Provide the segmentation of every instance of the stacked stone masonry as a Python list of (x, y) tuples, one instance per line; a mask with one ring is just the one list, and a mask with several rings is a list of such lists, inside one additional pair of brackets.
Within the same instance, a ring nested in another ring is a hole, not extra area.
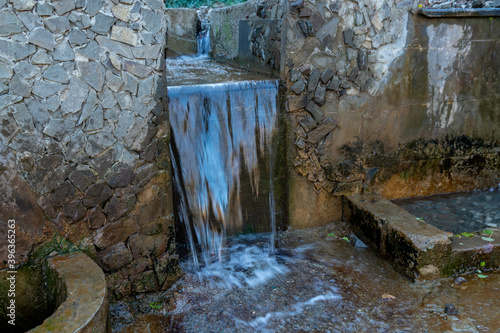
[(112, 295), (118, 298), (133, 291), (139, 292), (155, 290), (168, 286), (177, 273), (174, 251), (168, 142), (169, 128), (165, 111), (164, 52), (166, 41), (166, 24), (163, 3), (159, 0), (132, 1), (128, 0), (1, 0), (0, 6), (0, 186), (5, 194), (0, 205), (1, 229), (6, 228), (6, 219), (17, 218), (19, 262), (27, 260), (35, 247), (55, 233), (62, 235), (87, 250), (105, 271)]

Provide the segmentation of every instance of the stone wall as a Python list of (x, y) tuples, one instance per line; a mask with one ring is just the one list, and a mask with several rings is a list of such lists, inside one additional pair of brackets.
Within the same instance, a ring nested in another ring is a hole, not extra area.
[(499, 50), (499, 18), (481, 18), (429, 19), (417, 15), (413, 1), (298, 1), (290, 4), (287, 18), (286, 79), (288, 88), (287, 105), (290, 129), (289, 163), (294, 166), (289, 175), (291, 225), (309, 227), (340, 218), (341, 209), (338, 194), (378, 193), (390, 199), (445, 192), (469, 190), (497, 185), (500, 180), (499, 136), (500, 122), (497, 112), (499, 104), (498, 75), (500, 68), (494, 56)]
[[(168, 144), (170, 133), (165, 111), (164, 54), (166, 39), (165, 5), (159, 0), (70, 0), (64, 1), (0, 0), (0, 186), (2, 193), (0, 208), (0, 232), (6, 236), (7, 219), (15, 219), (17, 224), (17, 263), (28, 260), (35, 247), (57, 232), (81, 247), (95, 259), (104, 270), (113, 296), (119, 297), (132, 291), (142, 292), (167, 287), (171, 276), (177, 275), (173, 243), (173, 228), (170, 169)], [(0, 247), (6, 246), (7, 237), (0, 238)], [(6, 258), (2, 258), (0, 268), (6, 267)]]

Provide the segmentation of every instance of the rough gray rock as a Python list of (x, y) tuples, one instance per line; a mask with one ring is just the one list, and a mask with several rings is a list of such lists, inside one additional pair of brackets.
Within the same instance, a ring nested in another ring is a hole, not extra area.
[(43, 16), (48, 16), (52, 15), (52, 14), (54, 7), (49, 4), (50, 3), (44, 2), (39, 2), (37, 5), (36, 11), (38, 15)]
[(113, 128), (107, 127), (100, 132), (89, 135), (87, 143), (85, 149), (89, 156), (93, 157), (97, 155), (106, 149), (112, 146), (116, 141), (113, 135)]
[(45, 25), (49, 31), (55, 34), (62, 34), (70, 30), (70, 23), (67, 17), (61, 16), (57, 17), (52, 17), (45, 20)]
[(32, 9), (35, 5), (36, 4), (35, 0), (14, 0), (16, 1), (11, 1), (15, 10), (20, 11), (28, 11)]
[(103, 50), (95, 41), (90, 41), (86, 46), (75, 51), (79, 54), (89, 59), (96, 61), (98, 61)]
[(98, 13), (95, 17), (95, 22), (91, 27), (90, 29), (94, 32), (98, 34), (107, 34), (111, 28), (112, 25), (116, 22), (116, 18), (113, 17), (102, 13)]
[(93, 172), (91, 168), (87, 165), (77, 165), (75, 169), (69, 174), (68, 178), (79, 191), (85, 192), (89, 186), (97, 180), (97, 176)]
[(33, 87), (32, 92), (37, 96), (41, 98), (46, 98), (50, 96), (60, 92), (64, 87), (61, 83), (49, 82), (41, 80), (40, 81), (36, 81)]
[(76, 5), (75, 0), (67, 0), (61, 1), (61, 0), (53, 3), (56, 13), (60, 16), (61, 16), (72, 10), (76, 8)]
[(71, 61), (75, 59), (75, 56), (73, 51), (67, 40), (62, 41), (59, 46), (57, 46), (55, 50), (52, 54), (54, 60), (63, 61)]
[(50, 66), (44, 71), (42, 75), (44, 79), (61, 83), (68, 83), (69, 81), (69, 77), (67, 72), (59, 65), (53, 65), (51, 66)]
[(88, 86), (77, 77), (72, 77), (69, 85), (69, 89), (64, 96), (66, 98), (62, 101), (61, 110), (63, 115), (74, 113), (80, 111), (82, 107), (82, 103), (84, 102), (88, 95), (89, 90)]
[(130, 184), (134, 180), (135, 176), (134, 172), (131, 166), (127, 164), (123, 163), (118, 163), (111, 168), (110, 173), (106, 180), (111, 188), (117, 188), (124, 187)]
[(10, 9), (4, 9), (0, 11), (0, 36), (5, 37), (10, 36), (14, 34), (21, 33), (21, 22), (14, 12)]
[(145, 25), (145, 27), (150, 33), (154, 35), (158, 33), (161, 29), (161, 21), (157, 14), (154, 12), (150, 10), (146, 9), (141, 9), (142, 19)]
[(307, 134), (307, 141), (313, 144), (315, 144), (323, 138), (334, 129), (337, 125), (331, 118), (327, 118), (312, 131)]
[(302, 80), (300, 80), (296, 82), (289, 88), (296, 94), (299, 95), (305, 89), (306, 85), (304, 81)]
[(96, 40), (99, 45), (105, 49), (106, 49), (111, 52), (128, 58), (133, 58), (132, 49), (129, 45), (126, 45), (120, 42), (118, 42), (102, 36), (96, 36)]
[(323, 113), (321, 109), (313, 102), (312, 101), (307, 104), (306, 109), (314, 118), (317, 122), (321, 121), (323, 118)]
[(94, 62), (77, 62), (77, 66), (79, 71), (80, 71), (82, 80), (84, 81), (97, 91), (100, 91), (104, 85), (105, 71), (102, 65), (98, 63)]
[(111, 39), (120, 42), (133, 46), (136, 46), (138, 42), (138, 36), (133, 30), (126, 28), (117, 26), (113, 26), (112, 29), (111, 35)]
[(37, 27), (39, 27), (43, 26), (43, 23), (41, 18), (37, 15), (33, 14), (29, 12), (21, 12), (23, 13), (18, 13), (18, 16), (24, 25), (29, 31), (33, 30)]
[(87, 0), (87, 5), (85, 9), (85, 12), (89, 14), (91, 16), (93, 16), (98, 13), (100, 9), (104, 6), (105, 1), (103, 0)]
[(82, 124), (91, 114), (98, 102), (97, 95), (95, 91), (91, 89), (83, 106), (82, 112), (77, 124), (78, 125)]
[(79, 46), (85, 44), (87, 40), (87, 37), (85, 33), (79, 29), (75, 27), (74, 26), (71, 30), (71, 31), (68, 36), (68, 40), (71, 45)]
[(319, 70), (315, 69), (311, 72), (311, 73), (309, 77), (308, 84), (308, 91), (310, 92), (314, 92), (317, 86), (321, 76), (321, 72)]
[(138, 86), (139, 83), (137, 78), (136, 77), (132, 75), (127, 73), (123, 73), (122, 75), (124, 84), (124, 88), (125, 90), (130, 92), (134, 95), (136, 95), (137, 94)]
[(56, 118), (51, 118), (45, 128), (43, 133), (56, 139), (60, 141), (67, 135), (73, 132), (76, 124), (76, 119), (72, 118), (64, 118), (60, 119)]
[(51, 51), (54, 50), (55, 44), (55, 40), (53, 34), (41, 27), (37, 27), (29, 34), (28, 41), (30, 43), (41, 47)]
[(86, 131), (94, 131), (102, 128), (104, 124), (103, 113), (103, 109), (101, 106), (97, 106), (97, 108), (92, 112), (90, 116), (86, 121)]
[(83, 200), (86, 207), (93, 207), (100, 206), (114, 194), (112, 190), (107, 183), (96, 183), (98, 184), (93, 184), (89, 186), (85, 193), (85, 196)]
[(13, 72), (10, 66), (7, 65), (0, 62), (0, 80), (5, 81), (6, 81), (10, 80), (13, 75)]
[(32, 59), (32, 63), (36, 65), (47, 65), (52, 63), (52, 61), (50, 57), (46, 51), (42, 49), (40, 49), (33, 55)]
[(31, 86), (20, 78), (18, 75), (14, 75), (10, 82), (10, 85), (9, 94), (14, 95), (25, 97), (29, 97), (31, 93)]
[(312, 118), (308, 116), (305, 116), (299, 120), (299, 123), (306, 132), (308, 132), (312, 130), (317, 127), (317, 122)]
[(145, 59), (156, 59), (158, 56), (160, 52), (161, 48), (159, 44), (155, 45), (151, 45), (143, 46), (136, 47), (132, 49), (134, 57), (136, 58)]

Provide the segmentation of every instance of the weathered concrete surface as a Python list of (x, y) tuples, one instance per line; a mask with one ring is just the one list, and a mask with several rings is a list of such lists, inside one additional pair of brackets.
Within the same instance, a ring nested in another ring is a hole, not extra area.
[(166, 16), (168, 36), (167, 43), (167, 56), (188, 55), (197, 53), (197, 43), (198, 15), (196, 9), (178, 8), (166, 9)]
[(65, 332), (80, 332), (84, 333), (91, 332), (110, 332), (109, 319), (109, 307), (106, 283), (105, 277), (100, 267), (87, 256), (79, 251), (74, 253), (53, 257), (49, 259), (49, 268), (53, 270), (58, 274), (60, 281), (60, 290), (54, 290), (57, 293), (66, 295), (64, 300), (54, 314), (48, 318), (39, 326), (29, 331), (33, 333), (52, 332), (58, 331)]
[(354, 195), (343, 197), (343, 219), (348, 222), (356, 235), (379, 255), (389, 261), (397, 271), (407, 276), (413, 280), (420, 280), (438, 278), (446, 274), (444, 269), (452, 250), (452, 244), (446, 233), (420, 220), (400, 207), (377, 195)]
[[(414, 3), (406, 1), (387, 3), (369, 0), (355, 3), (344, 1), (328, 4), (313, 0), (290, 3), (283, 29), (286, 33), (285, 74), (283, 78), (287, 83), (287, 102), (288, 122), (292, 136), (289, 141), (295, 172), (305, 177), (313, 190), (336, 194), (378, 193), (390, 199), (495, 186), (500, 180), (499, 146), (500, 120), (495, 113), (498, 108), (498, 62), (493, 58), (498, 52), (498, 18), (462, 18), (430, 19), (410, 13)], [(306, 141), (309, 134), (326, 118), (330, 118), (339, 125), (315, 143)], [(292, 188), (291, 198), (310, 192)], [(291, 225), (300, 223), (300, 219), (290, 214)], [(302, 207), (312, 214), (321, 207)], [(309, 197), (296, 200), (308, 202)]]
[(286, 11), (285, 1), (274, 1), (264, 4), (255, 0), (251, 0), (242, 4), (210, 10), (211, 38), (213, 57), (218, 61), (231, 63), (250, 70), (278, 76), (283, 65), (284, 40), (282, 24)]
[[(473, 273), (479, 270), (485, 272), (500, 268), (500, 240), (498, 236), (500, 233), (500, 229), (496, 228), (489, 228), (493, 233), (493, 235), (486, 234), (482, 232), (473, 233), (475, 234), (470, 237), (460, 236), (460, 238), (456, 237), (457, 236), (451, 238), (453, 250), (446, 266), (446, 273), (455, 275), (467, 273)], [(492, 241), (485, 241), (482, 237), (495, 239)]]

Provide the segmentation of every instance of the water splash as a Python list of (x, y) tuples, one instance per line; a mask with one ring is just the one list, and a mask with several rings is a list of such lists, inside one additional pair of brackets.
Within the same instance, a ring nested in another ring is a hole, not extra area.
[[(249, 176), (252, 194), (257, 197), (259, 192), (260, 174), (259, 155), (261, 158), (267, 153), (270, 158), (269, 169), (273, 168), (272, 140), (277, 124), (277, 81), (246, 81), (226, 83), (168, 87), (170, 122), (175, 142), (175, 148), (173, 154), (175, 185), (180, 197), (179, 217), (186, 227), (195, 266), (199, 267), (197, 244), (201, 249), (200, 253), (206, 267), (215, 261), (222, 262), (222, 252), (227, 232), (242, 229), (243, 219), (241, 205), (241, 176), (244, 171)], [(271, 223), (271, 253), (274, 249), (274, 235), (275, 231), (273, 179), (271, 172), (269, 200)]]

